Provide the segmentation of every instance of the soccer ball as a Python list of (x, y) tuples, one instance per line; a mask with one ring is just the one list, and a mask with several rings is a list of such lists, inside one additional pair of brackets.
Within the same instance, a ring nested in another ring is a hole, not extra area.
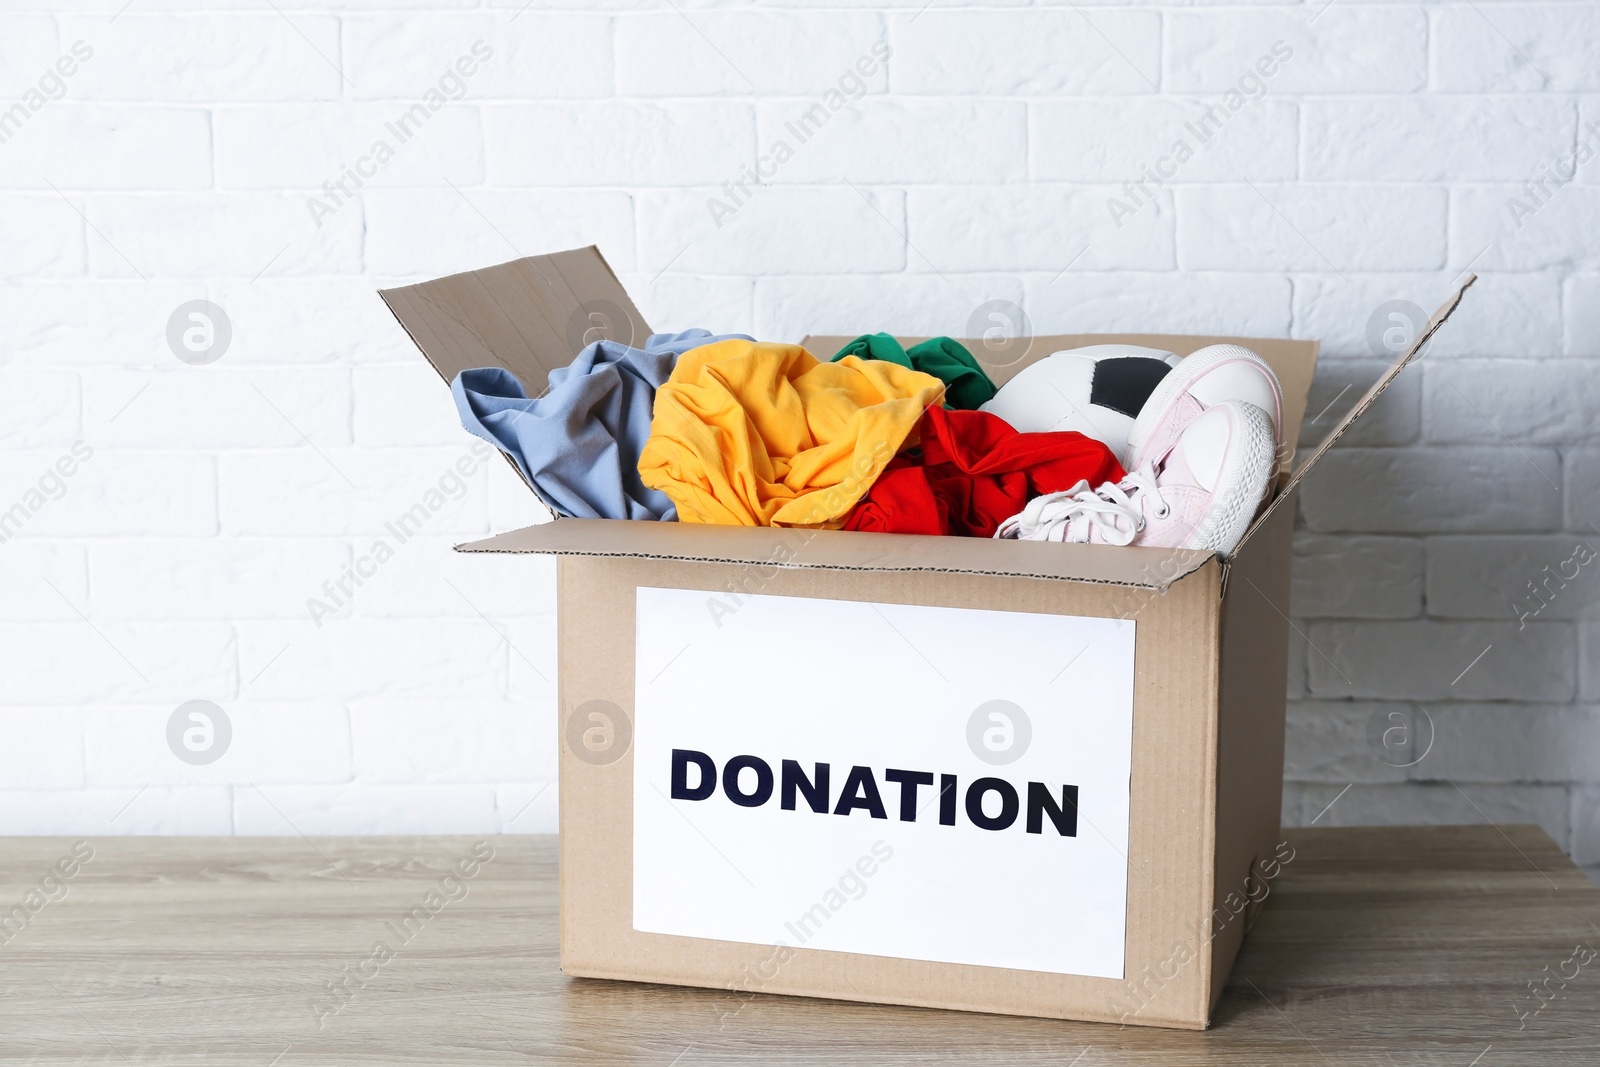
[(1132, 345), (1109, 344), (1059, 351), (1024, 368), (1001, 387), (993, 399), (981, 409), (998, 416), (1021, 432), (1077, 431), (1106, 444), (1124, 465), (1127, 461), (1128, 437), (1141, 408), (1163, 377), (1181, 361), (1175, 353)]

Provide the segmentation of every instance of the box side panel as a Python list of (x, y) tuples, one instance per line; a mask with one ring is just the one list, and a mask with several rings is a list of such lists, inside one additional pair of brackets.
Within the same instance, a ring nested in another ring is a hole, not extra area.
[[(605, 954), (608, 917), (628, 914), (631, 907), (631, 869), (625, 845), (631, 840), (632, 781), (631, 744), (633, 657), (631, 596), (626, 616), (588, 609), (588, 600), (597, 588), (592, 561), (565, 557), (558, 560), (558, 649), (559, 811), (560, 961), (565, 974), (588, 974), (583, 962)], [(605, 729), (604, 717), (610, 717), (611, 744), (599, 752), (584, 743), (584, 734), (592, 728)]]
[(1270, 880), (1263, 881), (1258, 865), (1272, 859), (1280, 839), (1293, 523), (1294, 507), (1280, 508), (1251, 541), (1250, 549), (1231, 562), (1222, 606), (1219, 699), (1216, 823), (1216, 882), (1211, 924), (1211, 1004), (1217, 1003), (1258, 902), (1270, 891)]
[(1071, 583), (995, 577), (796, 571), (724, 564), (568, 557), (561, 560), (561, 709), (564, 721), (593, 700), (610, 702), (632, 723), (637, 587), (702, 589), (724, 596), (729, 588), (772, 595), (1135, 619), (1137, 626), (1125, 977), (1122, 981), (794, 948), (776, 965), (773, 947), (639, 932), (632, 929), (632, 750), (620, 751), (609, 764), (580, 749), (571, 725), (564, 727), (561, 754), (562, 966), (566, 974), (703, 986), (727, 991), (715, 1004), (733, 1011), (753, 991), (1016, 1014), (1195, 1028), (1206, 1026), (1210, 988), (1208, 961), (1194, 951), (1175, 956), (1175, 945), (1193, 945), (1213, 892), (1215, 665), (1220, 571), (1215, 561), (1163, 592)]

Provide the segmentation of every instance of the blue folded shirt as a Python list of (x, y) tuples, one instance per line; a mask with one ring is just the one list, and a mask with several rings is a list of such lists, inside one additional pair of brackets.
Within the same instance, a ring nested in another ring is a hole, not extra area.
[(569, 366), (550, 373), (548, 393), (531, 400), (518, 378), (500, 367), (462, 370), (450, 385), (464, 428), (506, 452), (536, 491), (564, 517), (674, 520), (677, 512), (667, 495), (643, 485), (638, 470), (639, 456), (650, 434), (655, 390), (668, 380), (679, 355), (702, 345), (732, 338), (754, 340), (739, 334), (714, 335), (700, 328), (679, 333), (650, 335), (642, 350), (604, 339), (586, 346)]

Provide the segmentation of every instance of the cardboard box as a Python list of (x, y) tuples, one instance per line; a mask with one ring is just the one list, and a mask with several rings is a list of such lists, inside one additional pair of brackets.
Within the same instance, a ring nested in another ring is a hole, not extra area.
[[(1285, 459), (1276, 494), (1228, 562), (1203, 552), (661, 522), (562, 519), (460, 547), (460, 551), (551, 554), (559, 558), (561, 965), (566, 974), (720, 988), (709, 1009), (730, 1015), (755, 993), (779, 993), (1049, 1017), (1205, 1028), (1254, 911), (1291, 855), (1279, 837), (1294, 488), (1455, 308), (1459, 290), (1412, 347), (1297, 468)], [(515, 261), (381, 294), (423, 353), (447, 381), (464, 368), (502, 364), (534, 391), (598, 335), (641, 345), (651, 330), (595, 248)], [(1184, 353), (1224, 340), (1246, 344), (1273, 365), (1285, 389), (1285, 440), (1297, 441), (1319, 346), (1310, 340), (1086, 335), (1016, 339), (997, 349), (969, 343), (999, 381), (1058, 348), (1124, 341)], [(814, 338), (806, 346), (826, 359), (844, 338)]]

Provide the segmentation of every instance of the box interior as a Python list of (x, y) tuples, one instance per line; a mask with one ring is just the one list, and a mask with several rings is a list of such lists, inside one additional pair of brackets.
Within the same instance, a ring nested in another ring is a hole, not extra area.
[[(568, 365), (579, 349), (599, 337), (639, 346), (652, 331), (597, 248), (590, 246), (511, 262), (380, 293), (434, 369), (448, 382), (462, 369), (500, 365), (518, 377), (533, 396), (547, 390), (550, 372)], [(785, 566), (1013, 575), (1164, 588), (1195, 569), (1200, 562), (1166, 550), (1024, 544), (963, 538), (939, 538), (818, 531)], [(461, 550), (619, 556), (673, 560), (772, 560), (773, 531), (741, 527), (714, 530), (689, 524), (563, 519), (466, 545)], [(1138, 344), (1186, 355), (1209, 344), (1237, 343), (1257, 351), (1277, 372), (1284, 392), (1286, 442), (1297, 441), (1319, 348), (1316, 341), (1230, 337), (1080, 334), (1013, 338), (995, 345), (964, 341), (999, 383), (1029, 364), (1063, 348), (1108, 343)], [(1297, 467), (1287, 454), (1277, 490), (1234, 553), (1237, 557), (1293, 488), (1417, 353), (1453, 310), (1473, 278), (1470, 274), (1412, 345)], [(813, 352), (831, 353), (851, 338), (822, 336), (804, 339)]]

